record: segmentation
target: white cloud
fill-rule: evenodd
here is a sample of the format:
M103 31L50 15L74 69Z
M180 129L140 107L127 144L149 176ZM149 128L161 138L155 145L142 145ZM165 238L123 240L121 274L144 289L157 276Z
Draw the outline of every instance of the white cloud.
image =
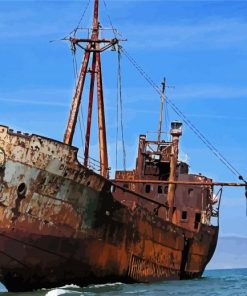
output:
M169 94L170 94L177 99L196 99L200 98L200 100L204 98L210 99L225 99L246 98L247 100L247 87L240 87L224 85L208 84L196 84L192 85L185 85L187 86L182 85L175 88L170 91L168 90Z
M14 99L4 98L0 97L0 102L4 102L12 104L16 104L16 103L20 104L31 105L44 105L48 106L63 107L68 107L68 104L63 103L59 102L51 101L35 100L19 99Z
M135 23L125 26L125 34L128 39L128 47L137 48L153 49L172 48L182 48L184 52L188 48L199 48L200 50L205 47L214 49L217 48L224 48L240 46L247 46L247 36L245 32L247 31L247 23L241 19L227 19L223 18L213 19L205 19L204 17L203 21L186 22L186 21L178 23L163 24L159 23L153 24L137 24Z

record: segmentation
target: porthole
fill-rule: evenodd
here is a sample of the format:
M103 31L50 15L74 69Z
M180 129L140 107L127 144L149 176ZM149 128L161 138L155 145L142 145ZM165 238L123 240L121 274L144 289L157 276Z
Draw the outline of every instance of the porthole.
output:
M19 197L24 198L27 190L27 187L25 183L21 183L21 185L20 183L17 189L17 193Z

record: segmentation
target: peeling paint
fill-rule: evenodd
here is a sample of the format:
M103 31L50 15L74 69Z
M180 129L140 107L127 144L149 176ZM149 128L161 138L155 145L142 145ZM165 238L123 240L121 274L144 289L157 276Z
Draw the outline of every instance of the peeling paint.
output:
M164 279L179 279L183 277L199 277L213 253L217 241L218 227L200 224L200 231L193 229L194 225L189 223L185 228L181 222L173 223L165 220L165 194L150 202L139 197L144 195L138 184L125 189L121 184L115 184L81 165L77 159L77 149L68 145L35 135L16 133L0 125L0 151L4 151L4 166L0 167L0 279L10 291L24 291L73 283L81 286L93 283L118 280L147 282ZM185 194L183 187L178 186L175 201L178 209L183 201L178 197ZM162 201L164 205L155 214L156 202ZM138 177L136 171L126 174L131 179ZM199 208L203 205L198 201L191 203ZM195 191L195 196L201 195L201 188ZM187 239L191 239L189 246L185 247ZM126 177L123 172L119 175ZM183 265L183 259L187 258Z

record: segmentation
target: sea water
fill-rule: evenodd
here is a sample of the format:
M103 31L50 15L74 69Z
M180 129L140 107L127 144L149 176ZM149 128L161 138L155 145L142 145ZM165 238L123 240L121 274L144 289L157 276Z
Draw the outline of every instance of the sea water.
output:
M247 295L247 269L230 269L228 270L210 270L205 272L202 278L193 280L175 281L166 281L149 284L125 284L119 283L100 285L92 285L88 287L82 288L73 285L47 290L43 290L27 293L8 293L4 287L0 285L0 296L5 295L12 296L10 295L21 296L61 296L59 295L68 296L95 296L104 295L116 296L120 295L133 296L131 295L168 296L192 295L209 296L238 296Z

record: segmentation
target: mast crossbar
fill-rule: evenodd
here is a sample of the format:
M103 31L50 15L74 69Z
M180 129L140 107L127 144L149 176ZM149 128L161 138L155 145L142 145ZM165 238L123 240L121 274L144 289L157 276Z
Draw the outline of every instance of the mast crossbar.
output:
M64 39L67 40L74 44L83 43L103 43L116 44L120 41L126 41L126 39L124 40L120 40L116 38L110 39L100 39L84 38L77 38L72 37Z
M107 42L101 42L104 43L104 44L107 43L105 46L101 47L101 48L97 46L97 49L95 45L100 43L92 39L87 39L90 40L86 43L91 44L90 49L89 47L85 47L80 44L80 42L78 42L76 43L71 41L72 45L74 46L76 45L87 52L102 52L110 48L115 46L115 45L119 43L119 40L117 39L112 39L111 41Z

